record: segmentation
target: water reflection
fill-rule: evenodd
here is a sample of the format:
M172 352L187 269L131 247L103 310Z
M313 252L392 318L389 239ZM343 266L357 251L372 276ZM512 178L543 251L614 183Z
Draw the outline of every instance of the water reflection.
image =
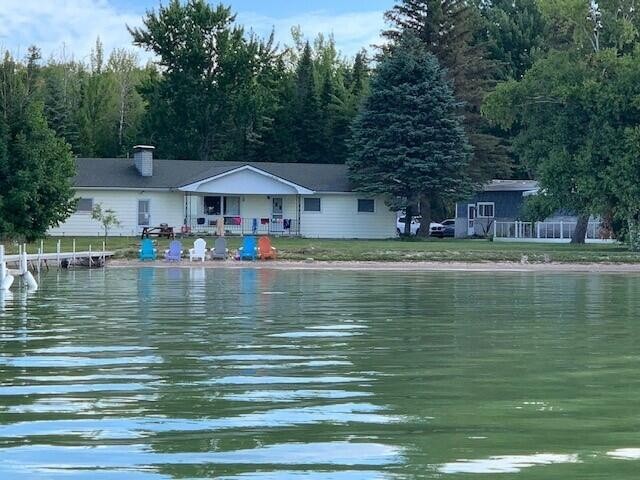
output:
M442 473L449 474L461 473L468 474L491 474L518 473L527 468L543 465L574 463L579 463L578 455L573 454L569 455L553 454L536 454L532 455L494 456L486 459L468 460L460 460L442 465L438 470Z
M504 475L508 478L636 478L638 409L632 401L640 392L636 378L640 325L634 318L640 304L640 279L632 276L432 273L428 274L204 269L198 266L188 269L174 267L44 273L40 290L27 298L19 289L14 299L6 299L0 321L0 478L80 478L373 479Z

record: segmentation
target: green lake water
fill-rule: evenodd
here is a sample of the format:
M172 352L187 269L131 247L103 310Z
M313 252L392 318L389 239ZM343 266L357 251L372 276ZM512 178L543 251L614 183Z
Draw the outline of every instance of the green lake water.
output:
M173 478L357 480L430 478L453 479L638 479L640 470L640 276L512 273L415 273L145 268L46 273L36 293L15 289L11 297L0 297L0 479L160 480Z

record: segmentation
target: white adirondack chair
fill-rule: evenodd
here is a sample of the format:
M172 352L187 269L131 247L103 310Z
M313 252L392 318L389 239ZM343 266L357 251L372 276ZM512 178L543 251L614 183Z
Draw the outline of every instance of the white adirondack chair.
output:
M195 240L193 248L189 248L189 257L190 261L198 260L198 259L204 262L206 258L207 249L206 246L206 241L200 238Z

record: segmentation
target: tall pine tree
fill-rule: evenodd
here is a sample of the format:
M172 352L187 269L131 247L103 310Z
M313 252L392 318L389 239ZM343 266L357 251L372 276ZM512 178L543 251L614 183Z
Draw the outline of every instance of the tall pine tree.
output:
M371 93L354 123L351 144L352 153L348 164L351 179L358 191L374 195L387 195L389 207L407 209L406 219L410 219L412 206L420 201L422 218L421 232L428 236L431 213L430 204L438 200L450 200L466 193L469 185L466 171L470 157L470 149L458 115L459 106L435 56L429 53L422 42L410 34L405 34L381 62L371 83ZM407 234L410 226L408 221L404 229Z
M497 63L489 58L482 17L474 3L464 0L401 0L385 15L392 28L384 33L387 38L395 41L406 32L411 32L422 41L427 50L436 56L441 66L445 68L449 77L452 81L456 98L463 103L464 123L465 130L473 147L473 156L468 168L469 175L476 181L484 181L494 178L507 178L510 174L512 161L505 140L495 135L487 121L481 115L480 110L484 97L494 86L499 72Z

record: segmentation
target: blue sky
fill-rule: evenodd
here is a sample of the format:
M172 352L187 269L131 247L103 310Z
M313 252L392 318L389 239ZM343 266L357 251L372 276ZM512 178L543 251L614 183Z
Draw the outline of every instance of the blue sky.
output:
M145 11L158 6L158 0L0 0L0 49L8 49L16 55L23 56L30 44L35 44L41 48L45 57L62 56L86 59L96 38L100 37L107 51L120 47L133 48L125 25L138 26ZM362 47L368 47L379 40L379 32L384 27L383 12L393 5L394 0L229 0L223 3L229 4L238 13L238 21L261 35L266 35L274 28L279 43L287 43L290 37L289 33L292 26L299 24L307 37L313 37L320 32L333 34L339 48L344 54L352 55Z

